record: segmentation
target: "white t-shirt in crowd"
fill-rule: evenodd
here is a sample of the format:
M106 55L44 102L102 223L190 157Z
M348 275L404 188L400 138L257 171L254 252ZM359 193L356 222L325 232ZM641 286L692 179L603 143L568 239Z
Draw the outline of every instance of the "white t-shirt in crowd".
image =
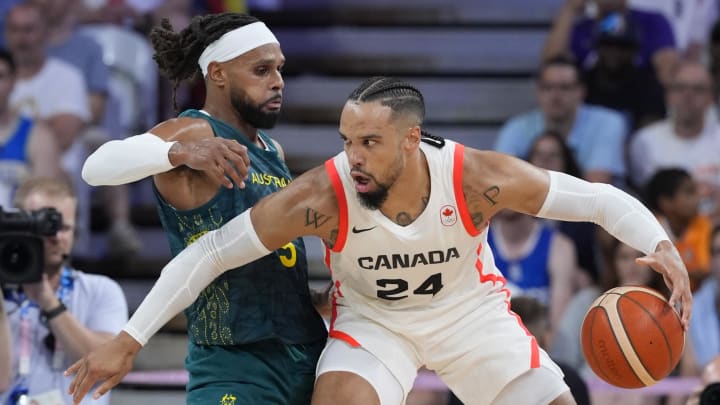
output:
M13 379L9 390L0 394L0 403L5 404L12 390L20 384L27 388L30 396L59 391L66 404L72 404L72 397L66 393L73 377L63 377L63 371L73 363L67 356L63 356L57 365L53 365L54 355L46 346L44 340L49 333L48 327L39 321L40 311L36 306L30 306L24 318L29 321L30 351L30 374L23 383L18 375L20 352L23 340L21 325L22 320L18 303L6 296L4 304L10 326L13 343ZM126 300L120 285L106 276L90 274L72 270L73 286L64 302L70 313L83 325L92 331L118 334L127 321L129 315ZM108 405L111 397L107 394L96 401L92 400L92 395L87 395L81 405Z
M30 79L17 79L10 97L10 105L15 109L28 116L38 119L47 119L58 114L72 114L78 116L85 122L90 122L91 116L88 95L85 81L78 69L60 60L53 58L48 58L39 72Z
M630 146L630 161L632 180L638 186L644 187L658 169L676 167L686 169L701 186L701 195L708 196L712 189L720 188L720 132L720 127L714 119L708 118L702 133L693 138L683 138L676 135L670 119L650 125L637 132L634 136Z
M717 11L718 7L717 0L629 0L630 7L637 9L658 12L664 15L669 21L673 29L678 48L684 50L692 42L703 44L707 43L711 27L718 15Z

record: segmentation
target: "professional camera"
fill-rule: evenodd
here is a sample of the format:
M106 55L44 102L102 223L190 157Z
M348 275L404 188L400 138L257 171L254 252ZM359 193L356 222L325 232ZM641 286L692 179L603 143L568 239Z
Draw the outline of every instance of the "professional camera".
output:
M17 211L9 212L3 210L0 205L0 282L10 284L37 282L41 280L44 269L44 249L43 236L54 236L62 227L62 216L55 208L44 208L33 212Z

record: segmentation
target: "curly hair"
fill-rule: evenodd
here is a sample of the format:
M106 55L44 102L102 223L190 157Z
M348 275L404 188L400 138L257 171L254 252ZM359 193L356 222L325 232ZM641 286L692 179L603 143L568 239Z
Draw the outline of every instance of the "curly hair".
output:
M149 35L150 40L155 51L153 57L162 73L173 83L173 104L177 110L176 93L177 88L182 81L192 78L199 70L198 59L207 46L217 40L226 33L240 27L259 21L257 18L248 15L235 13L220 13L195 16L191 21L188 27L178 32L174 30L168 19L163 19L160 24L152 29Z

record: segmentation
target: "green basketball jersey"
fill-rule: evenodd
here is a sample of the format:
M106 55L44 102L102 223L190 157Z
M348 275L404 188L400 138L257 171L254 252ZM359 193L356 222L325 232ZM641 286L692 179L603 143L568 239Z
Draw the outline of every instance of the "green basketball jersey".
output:
M201 292L200 296L186 311L190 341L199 345L237 345L275 338L287 343L306 343L325 338L326 331L323 321L312 305L309 293L305 245L300 238L258 260L224 273ZM209 122L216 136L235 140L247 147L251 164L245 189L220 187L216 195L202 206L189 210L177 210L167 203L155 188L160 218L168 238L173 257L206 232L218 228L259 201L263 197L287 186L291 180L289 171L270 138L262 133L258 134L267 148L263 150L229 125L198 110L189 110L182 113L181 117L203 118Z

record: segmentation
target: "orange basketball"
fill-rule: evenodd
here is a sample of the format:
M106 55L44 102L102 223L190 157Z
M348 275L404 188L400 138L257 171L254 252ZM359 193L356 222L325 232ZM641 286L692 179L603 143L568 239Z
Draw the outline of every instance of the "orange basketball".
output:
M600 378L613 385L624 388L638 388L652 385L667 376L676 366L681 356L685 341L684 332L678 315L659 292L653 289L639 286L629 286L610 289L594 301L587 313L583 322L581 332L581 340L584 357L591 368Z

